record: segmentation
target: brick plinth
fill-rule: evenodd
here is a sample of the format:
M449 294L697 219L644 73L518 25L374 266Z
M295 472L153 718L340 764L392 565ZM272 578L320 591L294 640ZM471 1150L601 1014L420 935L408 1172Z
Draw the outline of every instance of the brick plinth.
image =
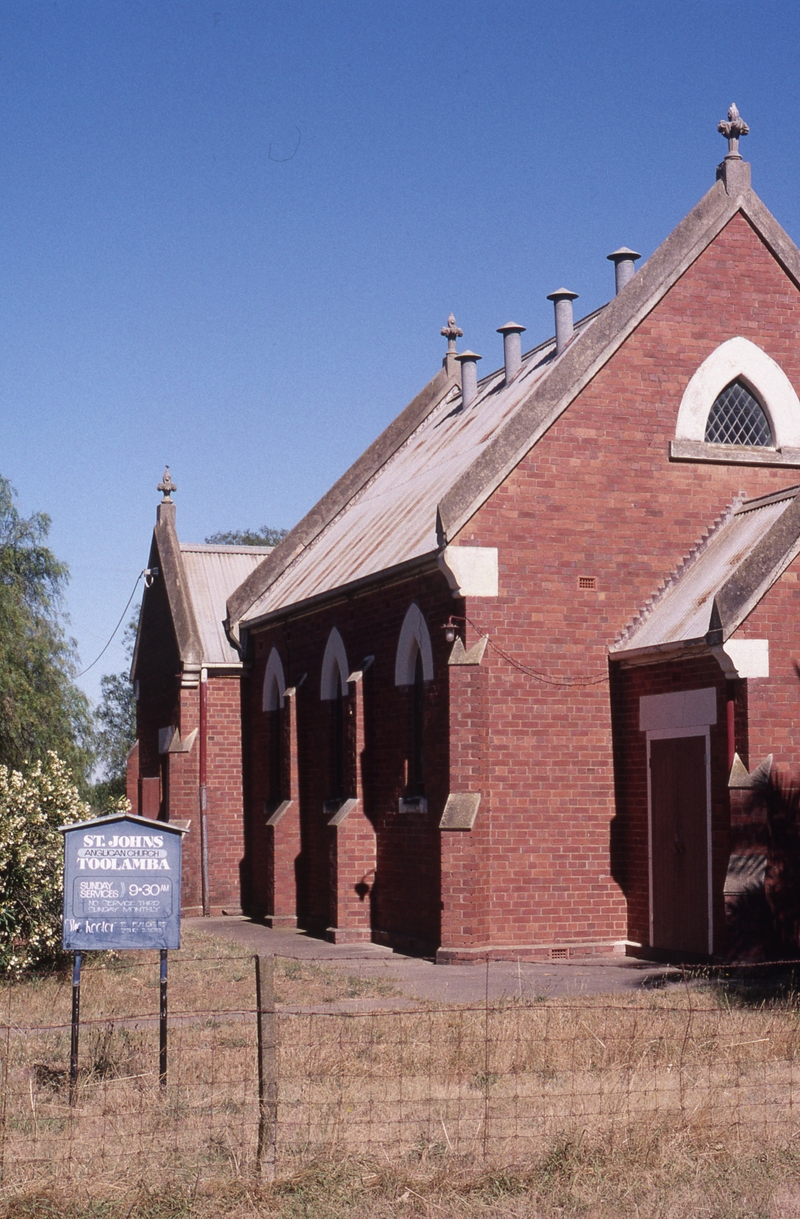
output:
M374 828L364 813L364 787L361 764L365 749L364 684L370 682L369 669L366 676L360 672L348 684L346 739L348 786L355 804L339 824L334 814L328 825L330 861L331 922L326 931L326 938L333 943L352 943L369 941L371 937L371 909L370 896L375 879L376 859L376 842Z
M375 831L360 809L360 801L340 825L329 827L331 908L331 922L326 931L326 938L335 943L345 943L367 941L371 939L371 912L370 895L375 875Z
M266 827L266 881L268 888L268 908L263 920L271 927L295 927L297 923L297 880L296 869L301 850L300 815L298 794L296 691L291 689L285 692L283 709L269 714L280 716L281 748L283 759L282 789L275 792L279 804L270 804L273 822L268 819ZM274 723L269 729L275 730Z
M441 942L438 952L465 949L489 942L491 899L489 871L491 812L491 790L489 784L488 747L489 722L486 705L489 657L484 654L481 663L448 664L449 698L450 796L467 793L481 796L473 827L441 831Z
M488 943L467 948L440 948L436 954L436 963L441 965L456 964L471 964L478 965L489 959L493 961L523 962L576 961L623 956L627 955L627 947L624 941L611 942L527 945L500 945Z

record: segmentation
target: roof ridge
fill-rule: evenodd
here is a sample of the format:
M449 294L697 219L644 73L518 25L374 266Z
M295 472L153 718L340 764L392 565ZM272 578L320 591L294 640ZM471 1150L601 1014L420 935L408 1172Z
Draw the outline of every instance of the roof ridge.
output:
M690 568L694 566L711 541L734 516L743 503L747 502L745 492L740 490L728 505L678 564L667 576L663 582L616 637L612 646L616 649L620 647L633 636L650 616L666 595L683 577Z
M257 594L249 598L250 604L245 608L234 605L234 599L247 600L245 586L251 587L258 572L258 568L229 600L228 608L230 627L235 630L233 609L237 619L242 620L263 596L288 576L302 558L327 536L341 516L359 502L391 462L418 436L420 429L441 415L460 394L460 383L454 378L429 409L415 420L413 426L401 436L382 461L374 466L367 478L339 503L315 531L311 530L307 540L295 546L275 575L264 583ZM554 336L549 336L523 354L523 367L530 365L527 371L532 372L552 357L555 341ZM583 334L609 305L605 302L575 322L576 338ZM505 374L501 364L478 381L479 391ZM390 431L391 426L376 439L376 444ZM325 495L308 515L312 515L323 502ZM520 376L520 389L524 383L524 376ZM355 470L361 459L350 469ZM412 403L422 396L423 390ZM298 524L303 525L305 518ZM290 533L288 540L293 541Z
M800 285L800 252L752 189L729 195L723 182L718 180L650 256L622 291L609 301L597 323L577 335L554 364L550 375L533 385L528 397L471 466L462 472L438 505L446 537L453 539L486 499L574 400L691 264L699 257L736 213L741 213L794 282Z
M379 471L401 442L407 438L458 382L443 366L403 410L390 423L310 510L228 599L227 606L226 630L232 640L238 640L240 622L249 610L281 577L285 571L353 498L363 485Z
M394 448L388 455L382 465L375 469L362 485L355 490L350 498L340 506L302 549L298 549L287 562L283 569L261 595L278 586L285 578L289 578L297 563L322 542L344 514L360 502L384 473L418 437L423 428L437 425L454 410L462 410L461 406L454 405L461 397L461 386L456 382ZM521 387L525 372L533 372L554 353L555 338L551 336L525 354L518 379ZM504 378L504 367L500 366L477 381L479 395L493 380ZM581 334L606 307L605 303L575 323ZM513 409L518 409L522 398ZM537 355L543 359L536 360Z
M521 355L522 367L529 363L534 356L542 355L543 359L532 365L527 371L531 372L548 358L555 355L555 349L556 339L555 335L551 335ZM610 299L594 309L574 322L574 338L578 337L586 331L591 324L610 304ZM498 367L486 373L477 380L478 389L497 377L504 377L505 371L502 362Z
M179 542L181 551L192 551L204 553L246 553L261 554L265 552L269 553L274 549L274 545L264 545L208 543L201 543Z
M460 387L456 383L436 404L397 445L386 458L382 465L374 470L364 483L354 491L350 498L339 507L302 549L298 549L291 557L284 568L267 587L261 595L265 595L268 590L280 584L283 579L290 576L296 564L321 543L345 513L357 505L375 483L382 477L385 470L416 438L422 428L438 418L445 410L449 411L456 399L460 397Z
M586 387L693 262L704 252L734 215L740 213L757 233L790 278L800 286L800 252L750 188L727 191L728 183L718 180L659 246L623 290L595 313L590 324L583 324L563 354L551 360L552 339L526 355L526 362L544 364L547 373L526 384L520 379L521 400L516 400L468 465L460 466L438 486L438 517L444 539L453 541L477 510ZM272 554L266 557L228 600L226 626L230 639L238 641L241 622L251 620L256 606L273 588L272 602L287 609L292 599L283 573L303 573L306 566L301 556L319 542L354 504L360 503L378 473L400 453L424 420L433 413L457 381L444 370L436 376L298 524ZM502 379L501 371L480 379L489 390ZM330 575L326 591L333 592L344 574ZM380 564L392 563L388 549Z

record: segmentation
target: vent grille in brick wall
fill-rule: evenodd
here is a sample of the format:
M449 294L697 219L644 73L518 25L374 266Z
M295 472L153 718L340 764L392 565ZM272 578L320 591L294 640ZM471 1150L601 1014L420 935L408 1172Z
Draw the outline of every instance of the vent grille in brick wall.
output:
M715 400L708 417L705 435L706 442L722 444L757 446L763 447L772 445L773 440L769 423L760 404L742 382L737 380L728 385Z
M559 960L567 960L569 957L569 948L550 948L550 960L554 961Z
M578 585L579 589L593 590L596 589L596 577L592 576L580 576L578 579Z

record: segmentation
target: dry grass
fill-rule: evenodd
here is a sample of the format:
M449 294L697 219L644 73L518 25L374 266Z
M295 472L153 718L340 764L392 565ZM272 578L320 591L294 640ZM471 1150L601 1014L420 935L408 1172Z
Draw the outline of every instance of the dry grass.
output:
M386 1011L386 983L350 977L338 968L290 961L276 962L279 1038L277 1177L270 1185L255 1175L258 1108L252 959L225 943L192 932L183 950L170 956L171 1010L169 1087L162 1096L156 1079L158 968L154 957L109 959L85 973L79 1102L70 1110L67 1098L69 976L12 985L5 996L2 1093L3 1219L56 1215L75 1219L165 1219L169 1216L442 1216L627 1215L800 1216L800 1010L791 979L782 993L773 983L682 986L621 997L498 1003L477 1007L429 1004ZM354 998L360 1011L331 1010L331 1005ZM367 1011L370 998L385 1005Z
M73 1189L53 1187L26 1190L0 1205L1 1219L278 1219L382 1219L395 1216L449 1219L554 1219L565 1216L598 1219L683 1219L700 1216L730 1219L795 1219L800 1213L800 1159L796 1150L768 1148L757 1156L733 1156L674 1134L652 1131L650 1136L632 1140L624 1147L558 1142L546 1156L526 1164L486 1169L454 1160L387 1165L385 1161L339 1157L315 1161L267 1186L246 1178L219 1178L201 1183L177 1180L157 1186L123 1186L98 1198L80 1198Z

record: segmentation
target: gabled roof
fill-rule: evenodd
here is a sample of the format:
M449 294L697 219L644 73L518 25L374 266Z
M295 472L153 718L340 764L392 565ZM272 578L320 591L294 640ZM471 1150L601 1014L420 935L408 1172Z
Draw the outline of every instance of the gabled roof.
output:
M244 581L273 548L265 547L180 543L180 550L184 566L189 597L192 604L200 638L202 656L204 665L222 665L239 663L239 655L228 640L223 623L225 618L227 597Z
M227 598L271 552L271 547L235 546L180 543L177 533L174 502L159 503L148 566L160 569L156 579L163 582L183 670L198 670L204 666L238 666L241 658L226 636L223 624ZM131 669L131 680L136 677L142 634L140 625L144 622L149 590L146 586Z
M749 167L741 161L729 168L610 304L578 323L574 340L556 357L553 339L526 354L519 374L506 387L502 370L481 380L477 397L462 411L458 380L444 368L371 447L229 599L227 627L230 637L238 641L240 626L251 626L288 608L325 597L338 590L394 572L434 563L438 552L455 536L736 213L744 214L796 283L800 286L800 252L749 187Z
M641 658L645 655L699 647L714 647L727 641L800 551L800 486L794 486L781 492L746 501L736 500L715 524L676 572L672 574L610 649L612 657L623 660Z

